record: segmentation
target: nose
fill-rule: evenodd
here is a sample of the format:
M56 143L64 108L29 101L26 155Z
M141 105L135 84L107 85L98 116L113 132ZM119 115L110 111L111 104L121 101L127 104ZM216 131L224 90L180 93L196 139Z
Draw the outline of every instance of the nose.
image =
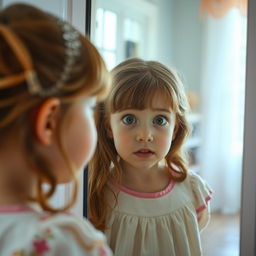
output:
M151 129L145 128L140 128L138 131L137 135L136 136L136 140L139 142L152 142L153 140L153 135L151 131L149 130Z

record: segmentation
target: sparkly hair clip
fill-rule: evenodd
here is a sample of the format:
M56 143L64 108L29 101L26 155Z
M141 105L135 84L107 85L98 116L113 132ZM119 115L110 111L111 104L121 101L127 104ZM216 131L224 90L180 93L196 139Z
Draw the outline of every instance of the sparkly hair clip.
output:
M73 27L63 20L57 19L57 21L61 27L63 31L63 38L65 42L65 54L66 54L64 67L59 79L54 85L49 88L43 88L40 83L34 70L28 70L26 73L26 79L28 86L29 92L33 95L38 95L43 97L47 97L52 95L57 92L64 86L65 81L67 81L70 75L70 73L75 62L77 56L79 55L81 43L79 39L79 34Z

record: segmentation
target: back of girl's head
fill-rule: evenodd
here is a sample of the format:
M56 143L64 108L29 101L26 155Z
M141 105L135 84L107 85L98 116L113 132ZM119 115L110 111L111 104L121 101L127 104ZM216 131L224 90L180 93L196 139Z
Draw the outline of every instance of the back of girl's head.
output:
M137 109L142 110L146 108L152 108L153 98L157 95L161 97L164 103L167 103L174 113L176 118L175 137L173 140L171 148L165 158L166 164L173 170L170 175L175 181L182 181L186 178L187 172L186 158L183 153L183 144L189 132L189 125L186 118L186 114L188 110L188 105L183 86L178 76L175 71L171 70L162 64L156 61L146 61L136 58L132 58L121 63L112 70L113 81L110 93L106 101L99 106L96 117L96 124L98 131L98 146L95 154L90 164L89 178L91 207L96 209L91 215L96 215L100 216L101 208L97 212L97 206L93 206L93 202L97 200L97 187L100 195L101 191L105 186L110 176L115 179L120 180L122 172L118 159L118 154L114 146L113 139L108 137L109 122L110 114L127 109ZM110 170L112 163L114 167Z
M62 116L75 100L80 97L95 96L99 98L105 97L109 81L109 76L104 63L98 52L88 39L67 23L41 10L26 4L14 4L0 11L0 142L7 140L12 132L19 132L19 136L28 162L32 165L38 178L38 188L37 195L34 199L38 201L45 210L54 211L45 201L53 194L56 185L56 181L51 172L51 167L47 165L47 159L43 159L37 151L35 146L36 140L32 129L33 125L33 114L36 110L47 98L56 97L60 99ZM47 181L50 185L50 191L45 195L42 189L42 180ZM59 126L60 133L59 143L60 151L64 151L61 145L61 132L63 127Z

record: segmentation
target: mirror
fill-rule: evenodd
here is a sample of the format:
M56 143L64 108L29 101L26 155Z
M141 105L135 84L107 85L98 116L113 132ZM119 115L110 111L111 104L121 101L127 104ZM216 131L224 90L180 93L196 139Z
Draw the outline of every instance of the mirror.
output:
M194 171L207 181L215 192L211 201L211 220L207 228L201 233L203 252L204 256L226 255L239 256L239 229L243 146L243 134L245 78L246 42L246 1L241 1L244 5L239 9L230 2L230 6L216 1L215 5L210 4L215 1L183 0L176 1L172 0L107 0L94 0L92 4L91 27L91 38L103 56L109 69L130 57L140 57L147 60L157 60L168 66L177 69L181 77L185 87L191 108L189 120L193 130L186 144L190 160L190 169Z

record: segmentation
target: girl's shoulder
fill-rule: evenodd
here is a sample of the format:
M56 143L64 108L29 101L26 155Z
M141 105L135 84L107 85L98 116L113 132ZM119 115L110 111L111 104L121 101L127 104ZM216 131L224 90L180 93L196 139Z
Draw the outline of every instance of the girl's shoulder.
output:
M205 180L198 174L192 171L189 171L186 180L184 181L187 185L189 187L189 191L191 191L191 194L195 209L196 213L198 217L199 225L200 229L204 228L207 224L209 220L210 210L209 202L212 197L213 191Z
M199 174L194 171L188 169L187 176L184 181L180 182L181 183L176 183L176 186L181 187L179 188L186 192L184 193L189 193L193 196L197 198L200 197L209 198L210 196L213 192L211 188L208 184Z
M112 255L106 243L105 237L101 232L96 230L89 221L68 213L51 214L42 212L33 212L35 213L17 215L10 224L6 236L14 237L12 243L7 244L7 241L2 241L8 248L9 255L21 256L34 255L44 255L44 253L49 253L49 255L88 255L92 256L105 255ZM19 221L16 226L12 224ZM4 234L2 230L0 228L0 233ZM12 248L16 248L13 252ZM0 254L3 255L1 251L0 249ZM26 223L24 226L24 220Z
M212 194L213 192L209 185L208 185L207 181L204 180L200 175L195 172L190 170L188 173L187 177L185 181L191 188L193 192L193 193L198 194Z

